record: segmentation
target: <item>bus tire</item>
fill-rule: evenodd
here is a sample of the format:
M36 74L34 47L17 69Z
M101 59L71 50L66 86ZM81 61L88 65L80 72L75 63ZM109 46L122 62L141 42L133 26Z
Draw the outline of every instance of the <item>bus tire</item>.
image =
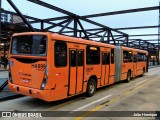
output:
M144 67L141 75L142 78L144 75L145 71Z
M95 94L96 88L96 82L94 78L91 78L88 82L87 86L86 95L89 97L93 96Z
M131 72L129 71L128 70L126 82L129 82L131 79Z

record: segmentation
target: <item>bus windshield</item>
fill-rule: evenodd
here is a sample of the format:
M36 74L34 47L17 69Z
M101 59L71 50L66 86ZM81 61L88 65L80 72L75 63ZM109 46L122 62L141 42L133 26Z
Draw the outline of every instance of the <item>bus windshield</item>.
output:
M14 36L12 39L11 50L11 54L18 54L25 55L40 56L46 56L46 50L47 36L43 35L23 35L19 36Z

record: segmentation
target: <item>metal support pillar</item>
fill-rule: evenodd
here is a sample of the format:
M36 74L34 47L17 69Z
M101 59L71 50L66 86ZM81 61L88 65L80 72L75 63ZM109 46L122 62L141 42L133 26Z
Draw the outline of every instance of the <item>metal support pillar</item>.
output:
M118 45L119 47L119 42L120 42L118 39Z
M5 59L6 55L6 43L4 43L4 55L3 55Z
M82 32L79 32L79 36L81 39L82 35Z
M141 45L141 41L139 39L138 43L139 42L138 48L140 49Z
M2 14L1 10L2 0L0 0L0 44L1 42L1 32L2 34L1 29L2 31L1 26L2 28L1 23L1 14Z
M17 13L28 26L31 31L35 32L36 31L30 24L19 10L11 0L7 0L8 2Z
M40 28L42 32L44 28L44 21L42 19L40 23L42 25L40 27L42 28Z
M104 37L106 36L107 32L107 30L103 35L100 40L102 42L104 42Z
M74 37L77 37L77 18L75 18L74 21Z
M116 44L116 42L113 36L111 31L109 30L111 37L114 43L115 46Z
M107 41L108 44L110 44L110 33L108 29Z
M159 26L158 28L158 66L160 63L160 55L159 57L160 53L160 28ZM160 27L160 2L159 3L159 23L158 23Z
M128 42L129 37L128 39L129 36L127 34L126 39L126 45L128 48L129 44L129 40Z

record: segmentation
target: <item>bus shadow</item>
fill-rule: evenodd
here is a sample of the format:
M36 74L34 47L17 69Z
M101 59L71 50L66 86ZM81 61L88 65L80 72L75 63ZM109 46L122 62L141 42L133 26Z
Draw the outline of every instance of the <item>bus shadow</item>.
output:
M59 106L64 106L71 103L89 98L91 97L86 96L86 94L84 93L77 95L67 98L64 99L51 102L47 102L37 98L31 98L31 97L27 99L25 99L23 100L23 104L27 105L28 106L34 107L35 108L39 108L43 110L45 109L49 111L51 107L52 107L54 111L54 106L55 108ZM111 89L113 87L114 87L124 84L130 83L132 81L137 80L135 79L140 78L142 77L138 76L134 78L132 78L130 82L126 82L125 80L117 82L113 84L105 86L99 88L98 87L96 93L94 94L97 94L104 91Z
M28 108L33 108L37 109L37 108L41 111L42 109L42 111L46 109L46 110L50 110L48 108L52 107L56 107L60 105L62 105L66 103L70 104L67 102L72 102L87 98L85 95L85 93L80 94L75 96L69 97L71 98L67 98L60 100L49 102L42 100L37 98L27 97L27 99L23 99L22 104L26 104L24 105L30 107ZM16 111L18 111L17 109ZM33 110L34 112L34 109Z

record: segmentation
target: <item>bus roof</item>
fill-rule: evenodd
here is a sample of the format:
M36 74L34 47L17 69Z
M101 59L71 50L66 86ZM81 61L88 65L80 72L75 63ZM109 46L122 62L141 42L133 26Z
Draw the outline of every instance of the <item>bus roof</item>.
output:
M85 44L96 46L98 45L99 46L114 48L117 46L109 44L98 42L99 41L88 40L80 38L67 36L65 35L61 35L57 33L45 32L24 32L22 33L17 33L13 34L13 36L28 35L52 35L52 39L56 40L60 40L65 41L76 43ZM126 49L124 50L129 50L137 52L148 53L147 51L138 49L131 48L127 47L121 46L123 50Z
M129 50L137 52L148 53L147 51L138 49L126 47L122 46L122 50Z
M21 33L15 33L11 36L15 36L26 35L47 35L51 32L23 32Z
M96 45L106 47L115 48L115 45L111 45L109 44L103 43L96 41L88 40L80 38L66 36L64 35L60 35L56 33L52 35L52 39L59 40L67 41L70 42L84 44L92 45L95 46L93 45L98 46Z

